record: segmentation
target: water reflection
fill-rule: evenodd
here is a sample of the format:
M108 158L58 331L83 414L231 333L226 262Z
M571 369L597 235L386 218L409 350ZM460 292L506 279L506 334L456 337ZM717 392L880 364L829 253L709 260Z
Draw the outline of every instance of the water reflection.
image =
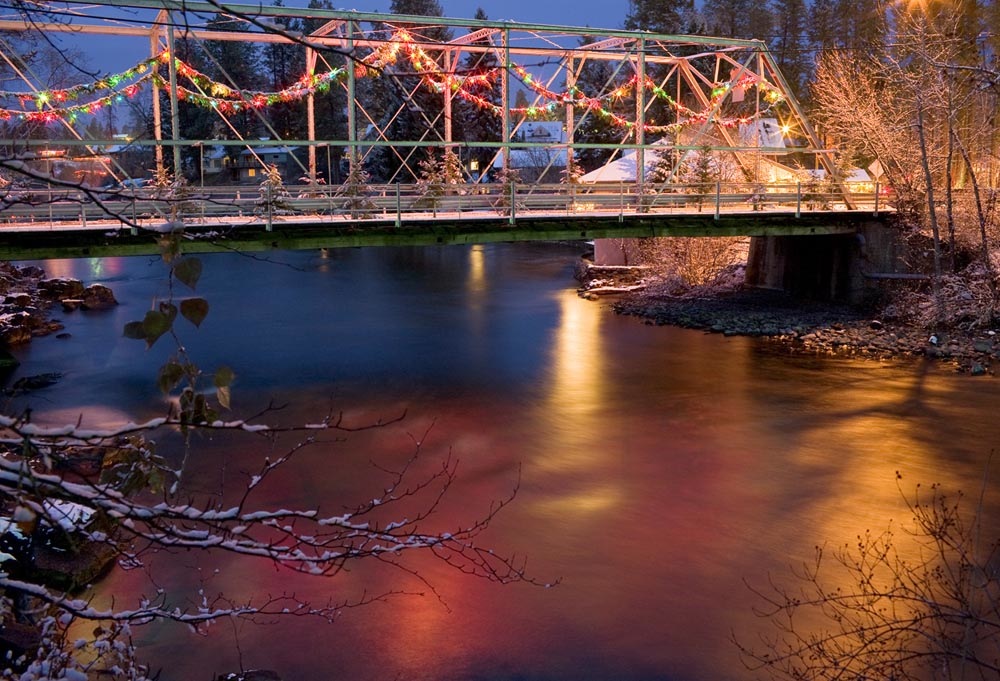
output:
M783 356L751 340L644 325L575 296L571 274L578 247L544 244L279 254L280 266L228 256L209 256L199 289L212 303L210 318L185 341L202 365L230 364L239 376L234 399L248 412L274 399L288 406L275 417L299 423L333 410L355 424L406 413L403 423L303 452L297 468L268 489L270 503L339 505L357 502L380 480L370 461L392 466L412 454L412 436L425 438L428 465L450 455L460 459L460 481L448 495L441 522L474 517L520 482L516 502L490 527L489 544L527 556L533 574L563 581L556 589L503 588L463 578L433 563L419 565L449 607L432 597L404 599L349 612L330 629L298 620L275 627L238 627L243 665L279 669L287 679L469 679L561 681L696 681L743 677L728 633L757 627L744 578L759 582L788 574L787 565L810 557L816 544L842 545L867 528L880 529L906 512L894 483L897 469L909 480L976 489L997 431L1000 381L974 381L933 367ZM152 378L168 350L121 339L123 321L138 317L162 285L148 259L119 259L99 271L114 277L121 308L108 314L67 316L71 342L42 339L23 351L21 374L67 371L61 389L28 397L38 419L59 422L80 413L102 423L126 414L143 418L164 408ZM316 582L265 566L176 554L158 559L160 581L196 588L206 574L213 590L241 596L290 590L324 600L400 588L427 590L378 565L365 565L337 580ZM140 632L144 652L166 667L163 680L201 678L240 667L232 627L216 627L203 643L174 628L157 626ZM194 493L228 493L267 451L262 443L200 441L188 477ZM96 593L98 600L150 591L141 573L115 573ZM85 261L63 261L56 270L86 279L94 269Z

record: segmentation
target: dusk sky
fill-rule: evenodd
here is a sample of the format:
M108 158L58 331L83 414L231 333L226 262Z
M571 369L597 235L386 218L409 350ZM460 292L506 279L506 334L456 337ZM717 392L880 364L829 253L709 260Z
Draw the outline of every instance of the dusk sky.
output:
M613 29L621 29L629 4L628 0L440 0L446 17L472 18L481 6L491 20L510 20L515 22ZM148 41L124 38L112 40L90 36L82 37L70 41L81 48L88 67L107 72L116 72L130 67L137 61L148 55ZM387 12L392 0L347 0L344 7L335 1L336 8L368 12ZM286 0L286 6L304 6L309 0ZM245 0L234 4L253 4Z
M607 28L620 28L628 8L628 0L439 0L446 16L460 18L472 18L479 7L483 8L491 20L511 20L520 22ZM359 11L387 11L392 0L355 0L345 3L344 9L355 9Z

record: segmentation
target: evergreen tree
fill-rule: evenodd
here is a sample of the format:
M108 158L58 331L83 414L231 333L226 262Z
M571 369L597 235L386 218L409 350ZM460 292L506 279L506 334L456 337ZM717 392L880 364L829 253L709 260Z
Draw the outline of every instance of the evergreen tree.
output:
M447 185L453 187L464 183L465 179L465 175L461 160L456 152L451 148L446 148L442 156L441 171L442 181Z
M836 14L836 0L813 0L809 8L807 30L810 45L817 56L820 52L838 47L838 18Z
M356 151L351 159L349 174L344 183L334 195L341 200L340 207L347 210L353 219L368 219L377 207L370 197L370 174L366 171L361 154Z
M604 117L584 107L575 123L574 141L591 144L611 144L620 143L623 138L623 132L617 128ZM586 97L596 97L616 87L616 78L614 74L614 66L607 60L588 60L583 65L576 80L576 87ZM600 149L589 148L578 150L576 159L585 173L595 170L607 163L613 153L613 149ZM581 41L581 47L594 42L593 37L585 36Z
M305 74L305 52L303 46L293 43L268 43L263 48L263 62L269 77L269 89L276 92L285 89ZM306 112L305 99L274 104L268 111L268 120L282 139L304 139L307 135ZM284 31L302 33L304 28L301 20L293 18L285 20ZM273 7L284 7L284 0L274 0Z
M430 91L421 83L421 78L407 59L401 58L395 64L387 66L376 79L365 79L366 99L372 103L371 109L383 136L390 141L444 140L443 101L443 94ZM411 162L405 167L397 154L387 146L380 146L371 153L381 180L409 182L414 180ZM417 41L446 42L452 37L448 28L426 23L414 26L404 22L382 27L388 38L396 28L410 30ZM443 13L438 0L393 0L390 9L391 13L419 16L441 17ZM406 159L415 159L414 152L403 150L399 153ZM429 51L434 58L440 57Z
M744 37L751 39L757 39L766 41L770 39L773 33L774 17L767 2L750 2L748 6L745 21Z
M577 155L573 150L569 150L567 154L567 162L565 167L561 173L561 184L579 184L583 175L585 174L577 159Z
M520 173L516 168L503 168L497 174L497 182L500 192L498 197L493 203L494 208L500 215L510 215L513 209L519 209L523 208L523 204L517 199L516 192L516 185L521 184L522 180ZM512 184L515 189L515 195L512 202Z
M465 99L457 98L453 100L453 139L461 139L468 145L470 161L475 160L483 171L489 166L497 152L496 148L475 146L479 142L499 142L502 138L503 118L490 108ZM461 63L459 73L463 77L488 76L498 72L499 64L496 54L492 51L470 53ZM500 87L498 79L493 79L488 83L463 86L466 92L497 107L503 106ZM478 20L488 20L487 14L480 7L474 18ZM486 38L472 43L477 46L490 44Z
M804 0L772 0L775 35L769 44L779 69L784 76L793 94L801 100L806 91L806 80L808 76L808 67L806 57L806 8Z
M671 138L669 147L661 146L656 149L656 157L650 172L646 180L656 189L662 189L656 185L662 185L670 181L677 182L676 167L679 156L675 146L676 144L676 137Z
M257 43L252 40L242 41L209 41L204 42L204 49L207 54L205 72L208 76L233 88L242 89L260 88L267 83L260 78L262 69ZM244 138L257 137L262 134L262 124L254 111L242 111L230 117L230 121ZM226 14L218 13L207 23L208 30L232 32L249 32L250 27L247 22L235 19Z
M328 89L316 92L314 96L315 128L316 140L347 140L347 88L341 83L331 83ZM329 155L329 169L321 164L324 174L330 174L326 181L331 184L338 183L342 180L340 169L344 153L343 147L339 145L332 145L326 150ZM354 64L339 54L320 51L320 57L327 60L319 62L332 68L340 67L347 69L353 68ZM307 37L327 23L322 19L307 19L302 21L303 33ZM331 0L309 0L308 9L334 9Z
M279 210L287 210L289 206L288 202L290 195L286 188L280 171L276 165L265 165L264 178L259 186L259 197L256 203L258 210L263 214L269 217Z
M433 149L429 149L426 156L419 162L419 173L417 179L417 188L418 198L414 205L424 208L429 208L436 213L440 200L444 193L444 187L442 166Z
M717 176L714 159L710 147L702 147L697 153L691 155L682 172L681 179L686 186L687 192L695 196L697 208L700 213L705 199L713 193Z
M886 19L879 0L836 0L835 16L839 17L838 33L840 37L840 47L853 51L859 56L879 54L885 42L886 30Z
M219 113L211 109L186 102L181 100L178 104L179 129L183 132L183 137L190 140L206 140L221 136L224 122ZM193 39L176 39L175 50L178 59L200 72L207 73L210 66L204 46L201 42ZM165 138L170 136L169 128L171 123L169 94L165 89L160 91L160 108L163 127L163 134ZM198 171L200 160L199 150L190 146L184 146L181 151L184 166ZM172 163L172 154L165 150L164 160L168 165ZM180 78L177 85L192 89L192 85ZM160 71L166 79L166 66Z
M694 0L630 0L628 13L624 23L625 30L637 30L671 34L678 34L683 32L685 27L689 25L691 16L694 11Z
M705 18L707 32L711 35L732 38L744 38L753 37L747 35L747 20L751 4L750 0L705 0L702 12Z

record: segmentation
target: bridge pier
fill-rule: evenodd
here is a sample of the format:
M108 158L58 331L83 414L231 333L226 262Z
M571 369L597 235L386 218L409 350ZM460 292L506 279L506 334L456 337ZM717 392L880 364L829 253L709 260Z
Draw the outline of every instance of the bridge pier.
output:
M754 287L783 290L791 295L814 299L853 303L862 303L876 293L881 279L873 276L905 272L904 246L898 230L875 219L859 224L856 234L805 236L764 236L751 238L746 274L746 285Z
M858 220L854 232L838 234L772 235L751 237L746 273L746 286L780 290L799 297L856 304L871 300L885 279L904 279L914 276L906 274L905 245L897 229L876 218ZM595 238L594 263L601 265L644 265L643 238Z

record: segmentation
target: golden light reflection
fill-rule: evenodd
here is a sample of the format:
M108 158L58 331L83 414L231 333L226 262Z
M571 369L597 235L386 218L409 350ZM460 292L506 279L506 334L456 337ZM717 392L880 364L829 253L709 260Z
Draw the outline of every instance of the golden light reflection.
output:
M538 510L545 515L554 516L564 516L564 514L590 514L608 511L619 505L623 500L622 489L609 485L598 488L592 488L582 492L546 499L537 505Z
M819 521L811 533L836 545L851 541L861 529L880 531L909 518L900 490L894 482L897 469L913 484L941 481L940 456L922 430L927 424L920 414L936 410L935 404L948 400L946 396L929 394L922 384L924 377L907 377L901 380L872 382L855 380L824 397L815 396L810 406L815 413L824 415L816 427L802 431L791 445L790 458L802 473L826 476L826 494L816 502L822 506L814 516ZM831 456L838 457L839 464L831 466ZM866 366L859 371L878 370Z
M574 291L568 290L561 293L559 298L560 320L553 339L550 381L546 399L539 404L543 412L539 417L548 421L547 453L539 463L546 470L578 469L582 466L593 466L601 457L602 448L593 439L593 420L600 419L606 407L605 352L602 342L602 323L604 311L592 303L579 298Z
M481 292L485 290L486 284L485 259L484 247L480 244L475 244L470 248L469 255L469 273L467 283L467 289L471 292Z

